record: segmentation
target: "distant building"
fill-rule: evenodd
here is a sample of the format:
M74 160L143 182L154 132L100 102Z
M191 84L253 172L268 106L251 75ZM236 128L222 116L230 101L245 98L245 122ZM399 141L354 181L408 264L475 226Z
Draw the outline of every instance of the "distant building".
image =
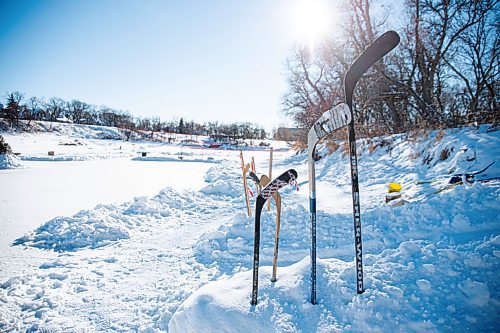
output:
M46 120L48 117L47 112L45 111L41 108L36 108L31 110L33 119L36 120Z
M288 141L296 141L305 136L306 130L302 128L289 128L281 127L276 130L274 134L274 138L275 140Z

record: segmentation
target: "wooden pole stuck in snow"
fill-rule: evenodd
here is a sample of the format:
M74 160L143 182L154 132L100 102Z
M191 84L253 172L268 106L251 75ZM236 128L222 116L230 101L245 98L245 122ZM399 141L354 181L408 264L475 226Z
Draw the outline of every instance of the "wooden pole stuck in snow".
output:
M276 227L275 236L274 251L273 266L271 282L277 282L276 276L277 272L277 264L279 244L280 223L281 217L281 197L278 191L272 194L272 198L274 199L276 206ZM266 175L262 175L260 181L260 188L264 188L270 183L270 179Z
M250 201L248 193L248 188L246 179L246 175L250 168L249 164L245 166L243 155L242 151L240 151L241 166L243 179L243 183L245 196L245 201L246 203L248 216L250 217L252 216L252 212L250 204Z
M270 148L270 152L269 169L269 179L272 179L272 170L273 152L273 147ZM267 210L269 213L270 209L270 201L268 201L267 206Z

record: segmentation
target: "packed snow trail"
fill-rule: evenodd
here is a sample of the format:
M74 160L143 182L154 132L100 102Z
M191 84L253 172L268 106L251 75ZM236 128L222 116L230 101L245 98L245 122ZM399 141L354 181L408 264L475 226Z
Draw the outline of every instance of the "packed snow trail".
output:
M122 205L101 205L90 211L83 211L72 217L54 219L31 233L17 240L15 243L56 250L60 253L56 259L42 264L36 272L11 278L1 285L0 294L6 305L2 307L1 329L7 331L11 330L47 327L65 331L136 331L154 327L166 330L169 319L181 303L190 293L209 281L218 271L195 262L193 250L199 237L224 223L225 216L239 206L226 188L224 192L230 195L214 196L191 192L180 193L168 188L153 198L141 197ZM217 175L220 170L207 175L209 183L203 190L208 193L217 192Z

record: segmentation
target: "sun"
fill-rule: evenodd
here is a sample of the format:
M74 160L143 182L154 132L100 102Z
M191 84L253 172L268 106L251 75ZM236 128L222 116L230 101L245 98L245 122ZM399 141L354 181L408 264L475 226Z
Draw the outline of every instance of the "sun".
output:
M330 31L329 30L332 25L332 17L331 13L332 9L326 0L296 0L291 2L290 13L290 24L292 32L296 41L311 48L318 44Z

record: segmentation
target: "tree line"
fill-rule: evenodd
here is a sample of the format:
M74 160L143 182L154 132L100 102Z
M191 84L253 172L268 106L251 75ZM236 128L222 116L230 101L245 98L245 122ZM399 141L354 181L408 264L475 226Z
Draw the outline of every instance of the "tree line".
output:
M123 129L128 139L133 131L173 133L192 135L206 135L218 137L224 137L234 141L244 139L261 140L266 138L268 134L262 127L251 123L240 123L224 124L217 122L206 122L202 124L192 121L188 121L182 118L168 121L160 121L160 117L133 117L130 113L120 110L113 109L106 106L97 106L77 100L68 101L55 97L46 100L36 97L25 98L24 94L18 91L6 93L5 105L0 104L0 116L9 120L12 125L19 125L19 120L25 120L29 124L34 121L69 122L77 124L109 126Z
M343 4L344 14L335 36L326 41L313 50L297 46L287 62L288 89L282 100L282 110L296 121L299 127L310 128L322 113L343 100L343 80L348 67L363 50L380 35L391 28L401 35L400 45L370 70L359 82L355 91L353 111L357 127L362 135L369 136L407 131L422 128L455 127L469 124L500 123L498 106L500 67L499 57L500 43L499 35L498 0L404 0L404 11L392 14L374 0L345 0ZM398 27L389 24L391 15L398 15Z

